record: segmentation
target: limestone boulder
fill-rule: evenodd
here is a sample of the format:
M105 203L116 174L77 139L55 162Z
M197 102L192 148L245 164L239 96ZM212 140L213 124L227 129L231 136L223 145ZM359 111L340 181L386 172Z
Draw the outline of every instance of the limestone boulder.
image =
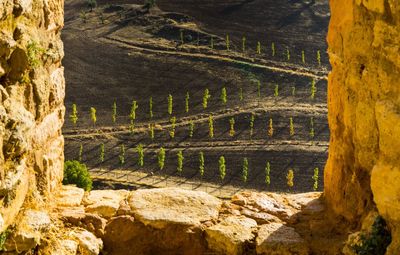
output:
M310 254L310 252L307 244L293 228L284 225L280 223L270 223L260 227L256 241L256 248L257 254L264 255L306 255Z
M60 207L75 207L81 205L84 194L84 190L75 186L71 185L63 185L60 190L56 198L57 205Z
M118 209L119 209L121 201L125 199L128 196L129 192L125 190L93 190L85 197L83 202L86 207L86 212L96 214L106 218L110 218L116 215Z
M166 228L169 225L178 224L176 225L199 226L202 222L217 218L222 204L220 200L204 192L186 190L175 188L164 188L160 189L139 190L132 192L128 201L135 219L136 219L146 225L149 225L155 228L160 229Z
M257 226L256 221L245 217L229 216L217 224L206 229L206 238L209 248L214 251L218 252L222 254L231 255L236 255L247 254L246 246L248 245L255 236L253 232Z
M78 249L81 255L98 255L102 249L103 247L103 243L101 239L96 237L95 235L90 232L86 230L80 229L73 229L75 230L71 231L70 235L74 240L78 242Z

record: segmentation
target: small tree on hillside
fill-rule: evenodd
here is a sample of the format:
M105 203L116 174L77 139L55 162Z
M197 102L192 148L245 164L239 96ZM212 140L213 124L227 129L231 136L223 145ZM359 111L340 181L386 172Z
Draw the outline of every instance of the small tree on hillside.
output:
M96 113L96 109L93 107L91 107L90 110L90 114L91 120L94 126L96 124L97 120Z
M73 124L75 126L78 120L78 113L76 104L72 104L72 110L70 116L69 116L71 121Z
M205 167L205 161L204 154L205 153L201 152L199 154L199 172L201 177L205 176L204 175Z
M92 12L94 8L98 7L97 6L97 1L95 0L86 0L87 7L91 10L89 11Z
M213 117L210 113L209 118L209 137L212 138L214 137L214 128L213 121Z
M190 96L189 92L187 92L185 98L185 112L188 113L189 111L189 104Z
M158 165L160 170L163 170L165 162L165 149L162 147L161 147L158 153Z
M227 92L225 87L223 87L221 91L221 97L220 97L222 104L226 105L227 101Z
M168 111L169 115L172 115L173 109L173 98L171 94L169 94L168 97Z
M103 142L100 146L100 153L99 158L101 163L104 162L105 158L105 146Z
M246 184L248 177L248 165L249 167L248 159L245 157L243 160L242 174L242 178L243 182L245 182Z
M143 167L144 163L144 151L143 146L142 144L138 144L136 150L138 154L138 165L141 167Z
M205 89L203 97L203 101L202 106L203 104L203 109L206 109L208 105L208 101L211 97L211 96L208 89Z
M112 122L115 123L116 123L117 115L117 105L115 100L112 106Z
M224 156L221 156L219 159L219 169L220 179L223 180L224 180L224 179L226 175L226 165Z
M181 174L183 170L183 163L184 159L183 152L182 150L179 150L177 154L177 171Z
M235 124L235 120L233 116L232 119L231 117L229 121L230 123L230 129L229 134L232 138L235 134L235 130L234 126Z

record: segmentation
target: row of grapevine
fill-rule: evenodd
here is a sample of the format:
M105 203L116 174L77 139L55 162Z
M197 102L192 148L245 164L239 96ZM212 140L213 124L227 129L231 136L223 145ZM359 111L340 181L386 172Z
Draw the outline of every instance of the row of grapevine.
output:
M176 172L180 175L184 172L184 161L185 159L183 150L181 149L176 151L176 161L177 165ZM143 144L138 144L134 150L137 156L137 165L140 167L144 167L145 163L145 154ZM248 157L243 158L241 178L244 184L248 181L250 168L249 167L250 163ZM199 152L198 157L198 173L202 179L206 170L206 164L205 155L203 152ZM164 169L166 160L166 151L162 146L157 153L157 164L161 172ZM218 166L220 180L222 181L225 179L227 168L226 160L224 156L220 156L218 162L219 168ZM125 165L127 157L126 154L126 148L124 144L120 145L118 158L121 166ZM271 183L271 178L270 174L271 170L271 165L269 161L267 161L265 167L265 183L268 187ZM288 188L294 187L294 169L289 169L286 176ZM319 168L314 168L314 172L312 178L314 181L313 186L313 190L318 190ZM99 160L101 164L105 161L105 146L103 142L99 147ZM82 162L83 154L83 146L81 143L79 150L78 161Z

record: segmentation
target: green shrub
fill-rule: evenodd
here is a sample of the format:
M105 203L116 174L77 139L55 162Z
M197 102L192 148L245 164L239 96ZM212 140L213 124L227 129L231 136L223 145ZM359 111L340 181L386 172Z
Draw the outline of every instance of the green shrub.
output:
M90 177L89 173L85 164L81 164L80 162L76 161L66 161L64 165L64 173L63 184L65 185L70 184L74 184L78 186L76 187L82 188L87 191L90 191L92 188L92 181Z
M97 1L95 0L86 0L87 6L90 10L91 11L93 11L94 7L95 9L97 5Z
M75 126L78 120L78 113L76 104L72 104L72 111L70 115L69 116L71 121Z
M380 216L377 216L373 224L370 232L366 234L361 234L361 244L357 244L352 247L353 251L358 255L384 255L388 247L392 240L391 234L388 228L384 219Z
M148 125L149 129L149 135L152 141L154 138L154 124L150 124Z
M30 41L27 46L27 53L28 61L31 67L34 68L38 67L41 63L40 59L40 55L44 54L45 52L45 50L44 49L40 47L38 43L34 41Z
M173 138L175 137L176 120L176 119L175 115L173 118L172 116L170 120L171 126L171 128L169 132L170 137Z
M11 234L11 230L9 229L7 229L1 233L0 236L0 251L5 251L5 246L4 248L7 239L10 234Z

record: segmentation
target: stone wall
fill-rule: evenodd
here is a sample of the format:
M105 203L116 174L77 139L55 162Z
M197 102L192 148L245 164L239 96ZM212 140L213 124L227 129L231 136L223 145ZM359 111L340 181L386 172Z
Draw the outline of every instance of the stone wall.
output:
M1 0L0 5L0 232L6 229L14 220L24 202L29 200L30 204L40 203L46 200L51 192L55 190L61 183L63 172L63 145L64 141L61 132L65 109L63 104L65 89L63 69L60 62L63 57L63 46L60 36L61 29L63 25L63 0Z
M332 72L329 77L328 95L329 121L331 137L328 162L325 171L325 195L329 208L352 223L359 224L369 211L377 209L386 220L391 228L393 241L387 254L400 254L400 115L400 2L396 0L331 0L331 18L328 37L330 59L332 66Z

